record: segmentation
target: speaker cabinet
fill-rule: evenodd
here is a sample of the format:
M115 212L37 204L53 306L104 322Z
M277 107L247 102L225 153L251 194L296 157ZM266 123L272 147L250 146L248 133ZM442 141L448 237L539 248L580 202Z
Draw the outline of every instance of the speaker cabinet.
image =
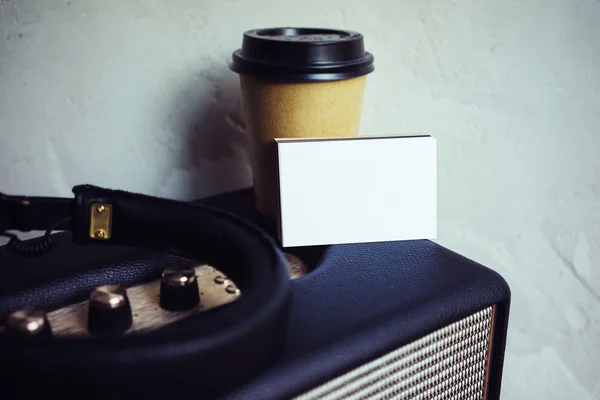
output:
M440 399L499 399L510 302L510 290L504 279L494 271L430 241L411 241L290 248L285 248L294 279L284 340L277 355L237 385L218 385L219 376L196 376L192 368L182 381L189 383L183 397L193 399L208 397L197 391L195 383L210 378L220 389L210 397L230 399ZM52 317L62 308L73 308L97 285L118 283L126 287L149 285L158 291L157 281L165 268L174 266L197 267L198 262L154 252L108 247L80 247L71 245L68 234L54 235L59 247L41 258L20 258L0 250L0 325L11 311L27 307L42 308ZM206 204L234 213L261 227L274 236L276 227L256 213L252 190L243 190L201 200ZM149 381L135 389L135 394L168 395L168 386ZM233 371L244 358L244 351L223 353ZM226 277L198 277L201 294L205 284L226 283ZM133 310L143 309L136 303L138 296L129 295ZM58 393L63 389L46 381L44 387ZM229 287L229 294L219 292L219 296L236 296L235 287ZM202 318L202 313L196 313L188 318ZM85 393L85 388L77 387L78 393ZM94 390L102 390L101 381ZM26 377L30 383L37 377Z

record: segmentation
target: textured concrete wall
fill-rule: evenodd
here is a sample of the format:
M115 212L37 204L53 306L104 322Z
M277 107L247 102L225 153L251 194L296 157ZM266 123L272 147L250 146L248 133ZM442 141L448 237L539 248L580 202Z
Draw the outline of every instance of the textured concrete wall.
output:
M364 135L427 131L439 139L439 206L440 242L501 272L513 287L513 301L503 394L505 399L600 399L600 378L596 369L600 353L600 23L600 3L592 0L369 1L248 1L0 0L0 187L4 192L56 195L69 195L71 185L86 182L187 200L251 184L246 136L240 109L237 77L226 68L232 50L239 46L243 30L259 27L289 25L341 27L364 32L368 48L376 57L376 72L369 76L362 127Z

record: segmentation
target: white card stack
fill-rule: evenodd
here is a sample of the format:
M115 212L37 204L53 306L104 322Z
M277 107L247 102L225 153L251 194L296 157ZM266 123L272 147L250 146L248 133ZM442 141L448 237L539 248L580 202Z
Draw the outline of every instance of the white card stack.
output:
M277 139L280 197L279 234L283 247L435 238L437 234L436 140L429 135L412 136L391 136L332 139Z

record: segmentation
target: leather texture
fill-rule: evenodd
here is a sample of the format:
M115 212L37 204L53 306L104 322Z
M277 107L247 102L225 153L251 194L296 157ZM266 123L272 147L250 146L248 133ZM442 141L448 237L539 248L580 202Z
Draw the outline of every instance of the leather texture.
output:
M282 355L257 377L223 396L228 399L284 399L293 397L363 364L489 306L496 305L492 341L492 354L487 399L499 399L510 306L510 288L504 279L495 271L428 240L404 241L293 248L284 249L308 262L312 272L305 277L292 281L292 305ZM254 210L252 190L243 190L203 200L205 204L222 208L242 216L276 236L276 226L262 217Z
M312 270L308 275L291 282L291 299L288 319L280 353L264 368L254 371L254 376L240 385L220 387L217 397L231 399L278 399L291 398L371 360L484 308L496 304L488 399L499 399L510 297L510 290L504 279L494 271L430 241L411 241L339 245L285 249L307 262ZM126 277L132 281L137 279L130 270L122 268L134 259L145 264L138 269L141 276L152 270L157 273L163 261L154 253L108 249L116 254L108 256L104 246L86 248L81 262L70 255L77 251L72 246L60 247L48 256L65 261L54 273L51 268L37 274L33 280L18 274L20 268L31 273L44 265L42 260L18 260L0 253L0 265L10 265L11 277L0 269L0 281L13 278L20 288L33 288L46 272L50 281L68 281L76 272L87 285L94 271L111 271L111 279ZM248 189L206 199L201 203L239 215L275 236L275 224L261 217L255 210L252 190ZM202 398L203 393L191 385L185 396L191 398ZM231 370L246 356L242 351L231 360ZM7 293L0 295L0 310L5 311ZM96 255L99 260L93 269L85 266L90 264ZM39 300L55 287L39 294Z
M38 383L58 395L74 395L78 390L73 382L86 387L95 396L109 396L129 386L139 388L138 394L168 393L176 396L186 389L186 383L194 380L196 389L211 395L222 387L236 384L264 366L280 347L286 322L290 281L283 255L265 233L243 220L228 213L204 206L87 186L75 187L77 210L73 219L73 241L77 243L102 243L158 249L213 265L233 279L244 294L236 301L221 308L182 320L152 332L107 338L55 338L24 341L5 334L0 340L0 352L4 369L12 371L3 389L24 377L29 383ZM89 237L90 209L94 203L107 203L113 205L112 232L109 240L94 240ZM62 293L68 297L80 291L80 282L69 276L59 280L56 286L43 288L38 300L46 293ZM227 355L231 352L238 355L242 350L246 356L232 370ZM132 275L125 264L110 280L114 283ZM91 272L101 271L102 279L109 279L103 268ZM139 272L148 273L145 265ZM88 276L82 284L90 284ZM26 297L31 291L20 292ZM30 302L27 306L40 306Z

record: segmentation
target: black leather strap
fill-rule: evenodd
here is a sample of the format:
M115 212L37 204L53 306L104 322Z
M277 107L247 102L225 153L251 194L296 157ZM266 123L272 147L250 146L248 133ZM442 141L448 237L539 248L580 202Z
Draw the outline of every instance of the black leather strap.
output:
M73 214L73 199L60 198L42 197L10 196L0 193L0 233L6 230L18 230L24 232L35 230L45 230L51 228L58 230L71 229L68 222L61 223Z
M126 387L139 387L176 394L178 389L188 391L191 381L201 393L208 394L239 382L260 369L277 350L284 333L290 284L284 258L271 238L254 226L230 214L204 206L88 186L79 186L73 189L76 196L73 211L73 242L81 244L107 244L146 248L168 252L211 264L231 277L241 289L243 295L234 303L181 321L151 333L126 335L114 338L56 338L32 341L25 346L9 337L0 338L0 353L5 370L12 371L16 378L36 374L52 382L52 387L68 388L74 381L97 387L98 393L106 393ZM89 236L90 212L92 203L106 203L112 205L112 233L109 240L95 240ZM157 382L157 386L148 385L148 380Z

